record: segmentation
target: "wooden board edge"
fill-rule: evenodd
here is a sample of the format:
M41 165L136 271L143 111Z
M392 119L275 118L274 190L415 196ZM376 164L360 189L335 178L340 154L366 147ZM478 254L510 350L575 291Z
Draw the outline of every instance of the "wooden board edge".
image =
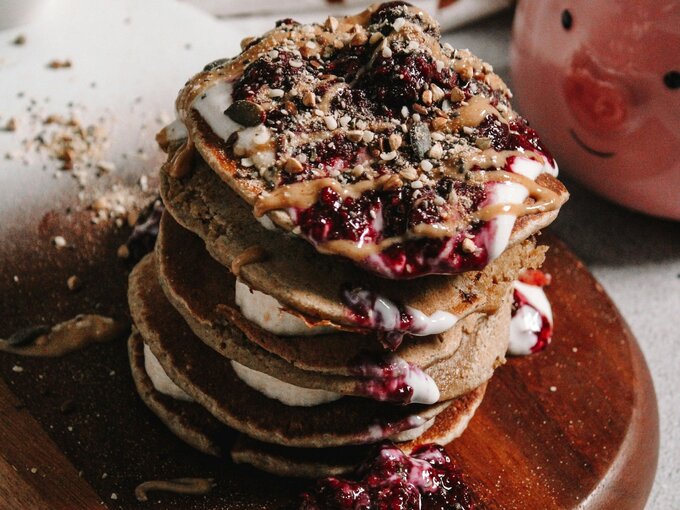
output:
M91 486L81 477L76 469L50 438L40 425L23 406L4 381L0 377L0 436L3 442L3 447L0 451L0 477L3 481L0 491L0 510L15 510L19 508L29 508L37 510L88 510L105 508L104 503Z

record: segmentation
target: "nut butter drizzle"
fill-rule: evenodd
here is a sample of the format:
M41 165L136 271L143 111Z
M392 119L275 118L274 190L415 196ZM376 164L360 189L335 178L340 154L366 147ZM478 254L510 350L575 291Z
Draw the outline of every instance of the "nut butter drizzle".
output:
M343 198L350 197L356 199L368 190L381 189L390 177L386 175L374 180L366 180L350 185L342 185L334 179L327 178L301 182L283 186L267 194L260 195L255 202L255 213L258 217L272 210L293 207L304 209L310 207L316 203L322 189L331 188ZM472 214L472 219L489 222L499 215L511 214L517 217L555 210L561 205L560 195L549 189L522 175L503 170L485 171L466 172L470 180L481 183L501 183L514 182L526 187L533 203L501 203L488 205ZM361 244L347 240L331 240L317 245L317 249L323 253L335 253L355 259L362 258L381 252L392 245L406 240L409 236L396 236L371 244ZM417 225L418 234L426 233L428 237L439 238L455 235L457 230L454 224L444 222L435 224ZM526 157L527 153L506 150L504 154L499 153L504 160L512 156ZM422 232L426 227L428 232Z
M143 502L148 501L148 492L153 491L164 491L178 494L199 495L204 495L209 493L216 485L213 478L179 478L167 480L153 480L144 482L138 485L135 489L135 496L137 500Z
M94 343L105 343L120 337L127 329L127 324L99 315L79 315L74 318L58 324L50 329L32 329L37 335L31 335L31 328L22 330L25 335L22 339L17 333L7 340L0 340L0 351L27 356L40 357L58 357L83 348Z
M251 264L265 260L267 257L266 251L260 245L254 245L247 248L233 259L230 266L232 274L237 277L240 276L241 268L246 265Z

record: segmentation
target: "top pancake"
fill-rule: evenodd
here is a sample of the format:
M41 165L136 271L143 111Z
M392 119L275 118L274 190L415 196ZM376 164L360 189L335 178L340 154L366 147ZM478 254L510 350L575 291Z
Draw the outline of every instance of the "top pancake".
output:
M488 65L467 52L440 45L437 23L416 7L389 4L372 7L359 15L307 26L287 20L258 39L245 41L241 55L213 63L187 83L177 99L177 109L190 137L180 152L171 154L166 170L175 177L185 174L187 154L194 145L217 174L260 215L265 213L280 227L310 241L319 252L343 256L369 270L388 278L409 278L436 273L456 273L483 267L507 246L509 231L500 236L496 219L509 211L499 208L503 204L513 204L510 212L519 218L509 242L520 241L552 221L568 193L555 177L556 165L534 131L511 108L508 89ZM500 192L509 182L525 191L510 198ZM167 129L160 137L165 145L174 134Z
M249 208L199 159L189 175L182 179L175 179L161 172L161 193L167 210L177 222L203 239L211 256L229 269L239 255L252 246L260 246L267 255L265 259L240 267L239 276L249 287L273 296L285 307L312 319L329 321L337 325L353 328L357 325L349 316L341 298L343 287L360 282L362 287L430 315L439 310L447 311L461 317L476 311L494 311L511 283L524 268L539 268L543 260L546 247L537 247L530 241L516 245L482 271L450 276L433 276L407 281L395 281L377 277L359 270L350 262L335 257L320 257L309 245L294 237L270 232L255 221Z

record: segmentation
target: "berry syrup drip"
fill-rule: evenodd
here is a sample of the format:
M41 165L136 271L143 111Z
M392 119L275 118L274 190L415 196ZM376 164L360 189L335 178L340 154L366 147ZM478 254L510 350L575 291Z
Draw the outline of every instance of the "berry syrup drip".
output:
M350 365L352 373L363 378L358 387L359 391L366 396L376 400L404 404L416 403L421 404L433 404L439 400L440 392L434 380L418 367L393 354L371 356L363 355Z
M510 340L508 352L513 355L526 355L544 350L552 339L553 327L552 310L542 287L550 284L551 279L549 275L539 270L526 270L514 285L512 315L510 331Z
M144 207L140 213L126 244L129 251L129 260L134 263L142 259L145 255L153 250L158 235L160 220L164 210L164 206L160 198L156 198Z
M346 308L347 317L360 326L386 333L380 338L385 348L393 351L397 349L403 340L405 334L420 336L439 334L453 327L457 320L457 316L445 311L437 311L429 316L417 309L394 302L387 298L369 290L359 287L347 286L342 292L341 298Z
M417 447L410 455L404 454L395 444L385 443L377 448L372 457L365 462L351 479L331 477L317 481L313 490L302 495L300 510L382 509L397 510L475 510L474 494L464 481L460 471L442 446L435 444L428 444Z

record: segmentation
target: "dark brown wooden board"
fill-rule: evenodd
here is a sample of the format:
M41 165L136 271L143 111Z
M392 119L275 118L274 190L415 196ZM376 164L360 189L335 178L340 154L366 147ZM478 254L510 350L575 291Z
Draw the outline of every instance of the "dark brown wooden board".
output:
M554 277L548 292L556 315L554 343L543 353L509 361L492 380L483 403L464 435L449 447L484 508L525 509L636 509L643 508L653 481L658 451L658 417L654 392L648 370L633 335L603 290L566 246L547 234L542 239L552 246L545 267ZM135 396L127 364L124 338L117 342L95 346L60 359L30 359L0 354L0 373L7 384L0 384L0 509L35 508L101 508L100 498L108 508L165 508L200 509L289 508L308 482L280 479L197 453L173 437ZM127 318L124 296L127 267L115 258L115 249L127 233L88 224L86 213L70 215L49 213L34 221L24 217L25 229L8 229L0 246L0 337L5 337L18 328L39 323L51 324L87 311ZM143 480L182 476L214 476L219 484L214 492L206 497L157 494L146 504L134 500L133 488ZM74 249L57 250L49 243L52 236L61 234L73 241ZM81 292L68 292L65 281L73 273L84 281Z

